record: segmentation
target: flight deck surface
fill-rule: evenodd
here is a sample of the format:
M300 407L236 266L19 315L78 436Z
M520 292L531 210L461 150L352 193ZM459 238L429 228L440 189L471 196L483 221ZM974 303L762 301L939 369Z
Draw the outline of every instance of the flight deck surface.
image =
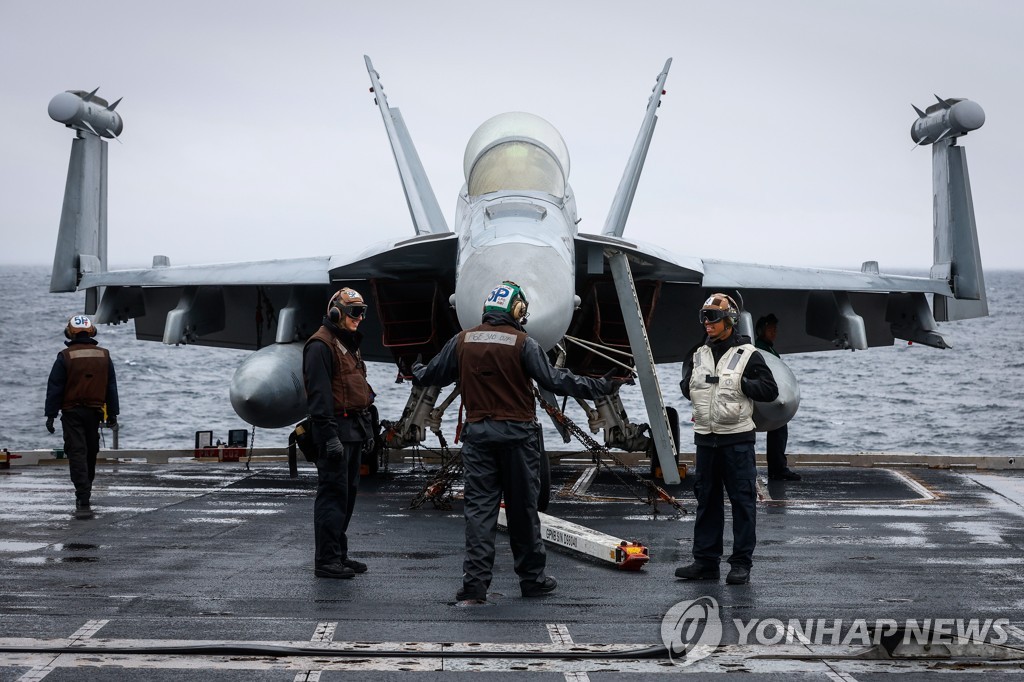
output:
M292 480L285 464L203 463L180 460L167 464L101 463L97 469L93 520L72 519L73 492L64 466L26 466L0 473L0 680L227 680L440 679L441 675L511 679L639 679L685 672L699 679L741 669L760 679L873 680L899 673L915 679L945 672L960 677L1000 671L1003 679L1024 679L1024 474L1012 472L915 468L806 466L800 483L759 480L758 541L750 585L732 586L720 581L676 581L673 569L690 560L693 523L692 477L673 490L692 513L677 518L666 504L655 517L645 503L609 499L629 495L607 472L596 475L580 500L557 497L586 471L587 463L554 466L551 515L648 546L652 559L640 572L626 572L549 547L547 572L560 582L554 595L521 599L506 536L501 532L488 606L458 606L453 595L461 583L463 524L459 499L448 510L407 507L427 475L406 464L363 481L349 533L351 555L369 565L369 572L344 581L313 577L312 507L316 472L305 463ZM721 645L669 660L662 623L675 604L713 599L722 628ZM969 620L996 625L982 643L887 649L858 641L858 628L879 622L947 630ZM788 636L773 644L773 621L790 628Z

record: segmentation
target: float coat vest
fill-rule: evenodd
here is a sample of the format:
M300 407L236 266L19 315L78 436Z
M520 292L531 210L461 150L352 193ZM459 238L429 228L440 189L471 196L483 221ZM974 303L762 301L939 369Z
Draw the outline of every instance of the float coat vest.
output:
M349 351L333 333L322 325L319 330L307 339L306 346L315 340L325 343L332 351L333 369L331 380L332 394L335 413L345 415L349 410L362 411L368 408L373 402L372 391L366 379L366 369L358 350L354 352Z
M523 370L521 356L527 334L508 325L495 326L485 324L460 333L456 349L460 374L460 387L466 411L466 421L472 423L487 419L508 421L531 422L535 420L535 407L532 383Z
M749 432L755 429L753 418L753 401L742 393L741 378L748 362L756 350L752 344L744 344L728 349L715 366L711 348L705 344L694 353L693 368L689 388L693 411L694 432L701 434L733 434Z
M62 411L81 406L101 409L106 401L110 363L109 353L106 349L93 345L76 344L61 351L66 371L66 380L61 407Z

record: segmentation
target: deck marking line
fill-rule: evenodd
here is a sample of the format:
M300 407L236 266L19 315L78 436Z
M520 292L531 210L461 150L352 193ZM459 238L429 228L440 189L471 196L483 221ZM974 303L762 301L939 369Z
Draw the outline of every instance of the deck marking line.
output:
M847 673L829 671L825 673L827 677L835 682L857 682L857 680L851 675Z
M332 641L338 624L338 622L321 621L317 624L315 632L311 640L312 642L329 643ZM293 682L320 682L321 671L317 670L309 670L295 674Z
M557 645L570 646L575 644L565 624L547 624L546 628L552 643Z
M72 645L83 640L88 640L98 631L107 624L110 620L91 620L86 622L83 626L70 637Z

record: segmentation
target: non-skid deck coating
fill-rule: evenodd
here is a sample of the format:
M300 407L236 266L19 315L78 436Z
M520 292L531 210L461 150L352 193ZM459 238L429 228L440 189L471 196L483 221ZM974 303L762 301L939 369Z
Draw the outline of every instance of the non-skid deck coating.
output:
M425 476L404 466L363 482L350 532L352 555L368 563L370 572L345 581L318 579L312 573L312 504L316 472L304 464L297 479L288 479L286 464L176 463L164 465L100 464L94 493L95 519L72 520L73 495L65 466L22 467L0 476L0 680L238 680L439 679L441 675L503 679L600 680L682 673L712 678L725 671L745 670L756 679L871 680L897 673L911 680L940 673L963 676L1000 671L1002 679L1024 678L1024 478L1021 473L803 466L804 482L759 482L758 539L751 585L676 581L672 571L689 560L694 516L652 515L640 502L553 500L549 514L649 546L653 560L637 574L549 550L548 571L560 581L556 594L540 599L521 599L506 536L501 534L489 606L466 608L453 604L461 578L463 531L460 502L449 511L406 508ZM922 622L939 619L1006 619L1008 640L1000 647L935 648L916 659L879 660L859 657L865 646L803 643L798 636L775 646L742 639L732 620L842 619L845 629L860 619ZM706 596L718 601L724 630L722 648L684 668L662 654L662 619L674 604ZM600 473L585 492L596 498L629 496L607 473ZM587 466L567 465L554 468L555 489L576 482ZM686 481L676 491L692 512L693 496Z

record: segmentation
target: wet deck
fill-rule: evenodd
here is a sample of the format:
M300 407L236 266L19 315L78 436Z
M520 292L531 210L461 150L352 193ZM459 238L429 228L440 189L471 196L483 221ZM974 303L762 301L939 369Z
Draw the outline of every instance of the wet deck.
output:
M352 554L370 565L369 573L344 582L313 577L311 516L315 471L303 463L298 479L289 479L286 463L239 464L180 461L162 465L101 463L94 493L95 519L71 519L73 497L65 466L27 466L0 473L0 681L149 679L294 680L413 677L424 680L461 672L466 680L486 672L511 679L594 680L684 672L710 678L731 670L760 674L754 679L870 680L887 675L1008 673L1000 679L1024 678L1024 475L1019 471L803 466L804 482L759 482L758 546L750 585L676 581L672 571L690 558L693 516L652 515L640 502L553 500L549 514L649 546L653 560L640 573L628 573L552 550L547 567L559 581L558 592L542 599L520 599L505 536L500 537L490 606L467 608L453 604L461 573L461 503L449 511L406 508L425 478L404 464L364 482L350 531ZM1003 619L994 645L899 648L886 660L880 648L842 640L859 619L937 624L936 619ZM713 597L723 624L723 646L683 668L663 652L662 621L674 604ZM820 632L794 633L778 645L758 641L753 622L842 619L842 635L815 641ZM600 474L587 492L596 497L627 495L607 474ZM563 464L552 470L556 486L575 483L587 464ZM685 480L676 492L692 510L693 497Z

